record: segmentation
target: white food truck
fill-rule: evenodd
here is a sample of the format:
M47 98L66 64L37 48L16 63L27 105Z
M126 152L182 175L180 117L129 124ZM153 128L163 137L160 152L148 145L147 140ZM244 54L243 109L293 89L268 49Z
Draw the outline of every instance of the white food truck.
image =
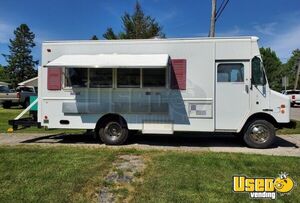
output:
M258 148L266 148L274 142L275 129L290 125L290 107L288 97L274 91L270 89L267 80L260 55L257 37L235 37L231 38L153 39L145 40L54 41L44 42L42 46L42 63L38 74L38 121L41 125L50 128L81 129L94 130L96 135L105 143L111 145L118 145L125 142L131 130L137 130L145 134L172 134L179 131L189 132L229 132L241 135L248 146Z

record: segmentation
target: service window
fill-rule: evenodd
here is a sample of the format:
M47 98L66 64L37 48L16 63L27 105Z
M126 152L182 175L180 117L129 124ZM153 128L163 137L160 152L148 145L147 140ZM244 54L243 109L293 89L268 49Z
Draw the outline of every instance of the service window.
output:
M90 88L112 88L113 78L113 73L112 69L108 69L104 68L103 69L91 68L90 71L89 76L90 74Z
M244 82L244 68L243 64L219 64L217 70L217 81L220 82Z
M86 68L65 68L65 87L87 87L88 85L88 69Z
M141 77L140 73L140 69L136 68L137 69L131 69L125 68L123 69L117 69L117 87L120 88L139 88L140 86L140 77Z
M164 68L158 68L160 69L155 68L157 69L143 69L142 71L143 83L143 87L165 87L166 85L166 69Z

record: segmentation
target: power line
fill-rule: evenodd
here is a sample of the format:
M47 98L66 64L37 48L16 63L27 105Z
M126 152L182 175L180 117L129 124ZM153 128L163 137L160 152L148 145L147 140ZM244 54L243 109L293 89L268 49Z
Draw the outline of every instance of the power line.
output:
M223 0L219 8L216 13L216 15L215 22L216 22L223 12L229 2L229 0Z
M223 0L221 4L217 10L216 15L215 13L215 18L217 16L220 10L220 8L222 8L225 1L226 0Z

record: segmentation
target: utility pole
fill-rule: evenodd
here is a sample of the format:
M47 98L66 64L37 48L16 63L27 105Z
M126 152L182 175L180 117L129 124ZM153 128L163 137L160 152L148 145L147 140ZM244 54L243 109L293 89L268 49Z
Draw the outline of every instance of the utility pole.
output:
M297 69L297 71L296 78L294 86L294 90L296 90L298 86L299 77L300 71L300 57L297 62L298 62Z
M210 26L209 37L215 37L215 30L216 14L216 0L211 0L212 2L212 8L211 17Z

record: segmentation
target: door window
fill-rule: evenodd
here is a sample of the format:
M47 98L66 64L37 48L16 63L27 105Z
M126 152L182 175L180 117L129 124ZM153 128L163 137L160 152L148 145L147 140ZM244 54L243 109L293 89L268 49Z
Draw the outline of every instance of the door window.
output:
M264 85L266 84L266 80L263 66L262 65L261 59L257 57L254 57L252 60L252 84L255 85Z
M242 64L219 64L217 70L217 81L220 82L244 82L244 65Z

